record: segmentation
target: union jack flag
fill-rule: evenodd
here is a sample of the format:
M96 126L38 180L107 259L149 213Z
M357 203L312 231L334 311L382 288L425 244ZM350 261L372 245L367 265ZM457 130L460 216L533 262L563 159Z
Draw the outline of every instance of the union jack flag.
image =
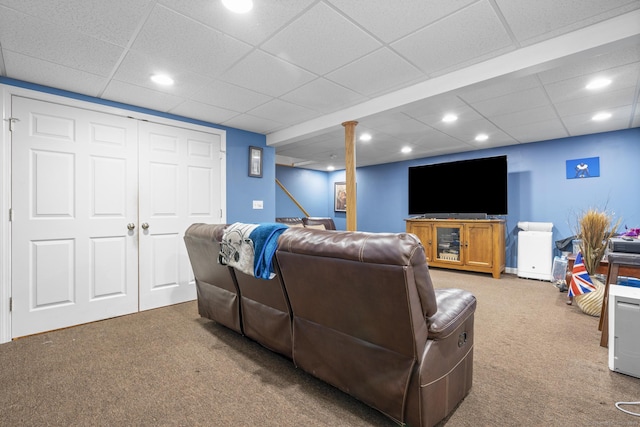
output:
M571 280L568 292L568 297L585 294L597 289L591 280L584 265L584 264L581 252L579 252L576 257L573 267Z

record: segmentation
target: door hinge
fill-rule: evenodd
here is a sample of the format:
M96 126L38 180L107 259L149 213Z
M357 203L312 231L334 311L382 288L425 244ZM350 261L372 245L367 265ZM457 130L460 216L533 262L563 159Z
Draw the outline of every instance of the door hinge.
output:
M12 312L12 297L10 297L9 300L9 312Z
M9 222L12 222L13 218L13 213L12 208L9 208Z

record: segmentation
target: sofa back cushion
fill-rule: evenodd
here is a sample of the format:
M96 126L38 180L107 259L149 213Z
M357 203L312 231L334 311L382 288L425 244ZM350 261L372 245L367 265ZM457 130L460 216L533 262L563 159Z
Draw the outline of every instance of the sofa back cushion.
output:
M383 412L402 423L405 394L412 370L427 342L427 326L425 318L437 312L435 295L428 273L424 251L417 237L410 234L391 234L316 230L307 228L288 230L281 235L276 255L293 312L293 358L296 365Z

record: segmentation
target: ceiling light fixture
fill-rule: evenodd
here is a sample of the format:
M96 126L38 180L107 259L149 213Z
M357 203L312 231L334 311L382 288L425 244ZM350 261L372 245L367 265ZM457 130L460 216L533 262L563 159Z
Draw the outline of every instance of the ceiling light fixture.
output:
M222 0L223 5L232 12L240 14L246 13L253 9L253 0Z
M401 150L401 152L407 154L405 153L410 153L412 150L412 148L408 147L403 147Z
M331 165L327 167L327 170L330 171L334 171L335 169L335 167Z
M168 85L172 85L175 81L170 77L166 75L162 74L156 74L151 76L151 80L157 84L168 86Z
M597 121L603 121L608 119L612 117L612 114L607 112L602 112L598 113L592 117L592 120Z
M586 89L593 90L602 88L607 86L612 82L610 79L604 78L599 78L592 80L586 87Z
M371 134L365 133L360 136L360 140L366 142L366 141L370 141L372 138Z
M480 142L488 140L489 136L485 134L480 134L475 137L475 140Z
M456 121L458 118L458 116L454 114L446 114L442 119L442 121L447 123Z

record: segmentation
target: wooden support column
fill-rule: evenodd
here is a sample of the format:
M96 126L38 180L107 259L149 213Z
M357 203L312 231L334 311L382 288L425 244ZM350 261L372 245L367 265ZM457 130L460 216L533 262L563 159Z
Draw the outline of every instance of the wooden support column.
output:
M357 211L356 206L357 202L356 187L356 155L355 132L355 128L358 123L357 121L348 121L341 124L345 127L345 155L346 177L346 191L347 195L346 208L346 231L357 231Z

